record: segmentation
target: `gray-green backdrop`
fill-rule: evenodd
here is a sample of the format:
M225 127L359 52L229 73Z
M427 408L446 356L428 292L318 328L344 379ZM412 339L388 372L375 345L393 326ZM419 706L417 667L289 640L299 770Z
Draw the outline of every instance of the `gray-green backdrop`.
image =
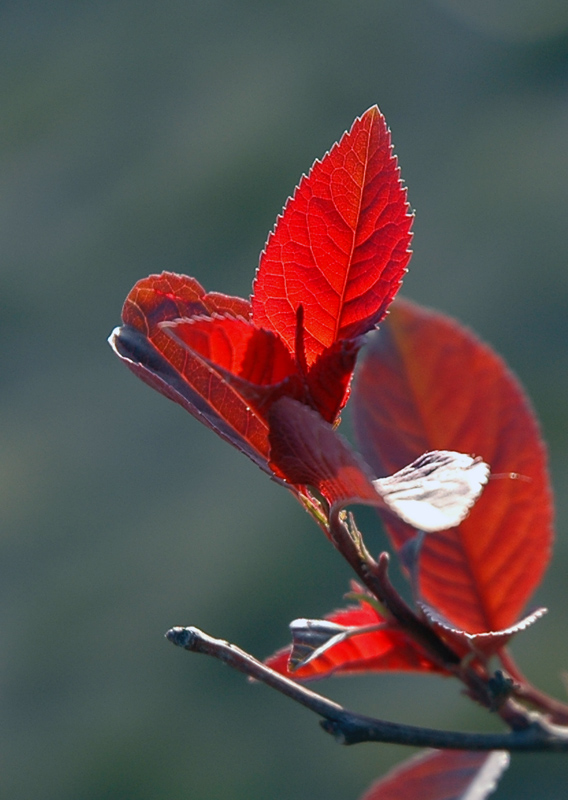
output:
M503 353L528 388L549 441L558 508L556 558L536 599L552 611L513 646L523 669L546 690L562 695L561 670L567 667L568 474L568 6L565 0L249 0L122 0L107 2L21 0L0 3L0 381L0 784L2 796L14 800L355 800L375 777L407 754L401 748L369 745L343 749L322 733L311 714L213 662L172 648L162 637L171 624L195 624L264 656L287 641L287 622L297 616L319 616L339 604L350 574L299 506L236 452L175 406L137 381L113 356L104 339L118 322L123 299L136 279L163 269L192 273L208 288L247 296L264 238L299 177L367 107L377 102L387 117L416 215L414 253L404 291L409 297L460 317ZM321 689L357 710L420 724L488 729L497 726L441 678L379 677L328 681ZM567 758L527 756L515 758L497 797L558 799L566 797ZM386 543L370 514L364 520L375 549Z

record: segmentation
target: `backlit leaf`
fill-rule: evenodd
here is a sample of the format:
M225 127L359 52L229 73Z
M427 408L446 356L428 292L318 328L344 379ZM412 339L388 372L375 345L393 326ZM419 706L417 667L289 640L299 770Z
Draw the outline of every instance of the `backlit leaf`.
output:
M290 647L280 650L264 663L281 673L300 680L312 680L331 676L365 672L398 671L443 672L420 648L416 643L395 627L389 626L379 612L368 603L360 602L358 606L353 606L333 612L324 619L341 627L363 627L384 624L385 628L353 636L327 649L320 655L303 666L293 670L289 670Z
M498 781L509 763L508 753L504 751L494 751L489 753L466 751L444 751L434 750L416 756L400 764L378 781L362 796L359 800L409 800L413 798L421 800L483 800L495 790Z
M211 364L173 339L163 328L163 323L183 317L221 313L244 317L249 314L249 304L241 299L215 293L207 294L196 280L171 273L163 273L139 281L128 295L123 308L123 326L114 330L109 340L116 353L130 369L148 384L179 404L247 455L268 473L268 427L265 420Z
M234 374L242 379L262 386L276 384L284 380L295 372L295 365L289 352L279 338L271 332L256 327L241 318L215 316L211 318L197 317L162 323L161 328L178 343L206 359L214 365Z
M548 564L552 540L552 507L545 452L533 412L517 381L502 361L487 345L449 318L405 301L399 301L366 351L353 393L352 403L356 431L362 453L376 475L387 475L430 449L449 449L479 456L491 466L492 478L466 520L459 527L426 536L421 550L419 590L424 599L455 626L470 633L497 631L514 625ZM415 531L392 517L387 522L388 530L397 548L415 535Z
M253 289L252 306L254 324L278 332L292 353L295 349L296 311L301 304L304 309L306 362L310 367L322 352L340 340L353 339L373 328L383 317L402 280L409 258L410 228L412 222L396 159L392 153L390 134L383 117L375 105L355 121L352 127L321 161L315 162L308 176L304 176L279 218L262 254Z

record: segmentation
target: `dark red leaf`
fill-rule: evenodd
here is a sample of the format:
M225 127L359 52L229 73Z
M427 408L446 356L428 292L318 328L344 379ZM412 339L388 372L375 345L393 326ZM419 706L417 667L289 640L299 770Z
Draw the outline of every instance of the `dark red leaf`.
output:
M179 404L247 455L268 473L268 426L263 416L206 360L175 341L163 328L163 323L182 317L218 313L234 313L236 317L248 315L249 304L245 301L216 293L206 294L198 282L191 278L170 273L161 273L138 282L129 294L123 308L123 326L113 332L109 340L115 351L131 370L148 384ZM238 319L237 324L247 324Z
M466 751L428 751L403 762L374 784L359 800L418 800L483 800L493 792L499 779L509 763L509 755L504 751L494 751L489 753Z
M361 342L357 340L337 342L319 356L307 373L307 385L311 397L316 408L326 421L333 423L348 400L351 380Z
M487 465L462 454L445 451L436 451L424 454L402 470L384 479L374 480L369 468L340 435L314 411L289 397L283 397L272 405L269 414L271 454L271 465L275 473L292 484L313 486L325 497L334 513L350 503L359 503L381 507L425 531L438 530L449 526L464 517L487 479Z
M502 630L515 624L530 595L540 581L549 559L552 540L552 508L545 453L534 414L516 379L493 351L453 320L410 303L398 301L366 353L352 397L355 426L363 456L379 476L391 473L429 449L450 449L481 456L491 467L492 478L467 519L457 528L426 536L420 558L420 591L423 598L455 626L470 633ZM414 535L416 531L392 518L387 521L388 530L397 548Z
M365 672L398 671L443 672L416 644L401 631L387 626L382 629L354 636L338 644L334 645L304 666L292 671L288 667L291 650L290 646L277 652L264 663L281 673L300 680L312 680L331 676ZM385 623L385 619L369 603L362 602L357 606L353 606L332 612L325 619L338 625L349 627L360 627Z
M319 414L306 406L285 396L272 405L269 415L271 458L271 466L276 473L293 485L309 485L315 487L334 508L338 509L351 502L378 504L382 501L374 487L369 469L331 425L325 422Z
M307 364L311 366L322 352L338 341L353 339L373 328L383 317L402 280L409 258L410 228L412 222L396 159L392 154L390 133L376 105L355 121L352 127L321 161L315 162L308 176L303 178L284 210L266 244L255 280L252 301L254 323L279 334L292 353L295 347L297 308L303 304L305 317L305 351Z

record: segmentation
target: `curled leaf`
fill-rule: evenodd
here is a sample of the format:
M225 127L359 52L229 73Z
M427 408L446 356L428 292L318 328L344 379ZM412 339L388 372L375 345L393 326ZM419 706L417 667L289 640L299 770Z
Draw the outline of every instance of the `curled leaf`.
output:
M109 343L121 360L140 378L149 385L183 407L222 437L247 455L264 470L268 472L268 424L251 406L218 372L197 353L190 353L163 330L163 325L173 320L198 315L227 314L245 319L250 315L250 304L243 299L216 293L207 294L201 285L193 278L166 272L144 278L135 285L127 297L123 307L123 325L111 333Z
M334 645L346 640L349 632L359 630L355 628L350 628L325 620L300 618L292 621L289 626L292 637L292 647L289 658L289 671L294 671L298 668L306 665L316 658L322 655L328 649Z
M428 532L452 527L460 523L467 515L480 494L489 477L489 467L479 458L474 458L465 454L449 451L432 451L424 454L409 465L391 476L373 481L375 487L390 508L402 519L415 527Z

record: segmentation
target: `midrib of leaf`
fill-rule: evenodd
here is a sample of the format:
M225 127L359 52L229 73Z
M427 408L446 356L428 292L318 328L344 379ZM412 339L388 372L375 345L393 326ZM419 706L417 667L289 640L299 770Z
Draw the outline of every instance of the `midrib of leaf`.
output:
M340 325L344 309L346 291L349 279L353 257L356 247L357 232L361 215L361 210L366 183L366 179L369 163L369 149L372 136L374 121L373 121L367 135L366 152L365 156L363 177L359 194L359 205L356 218L357 219L356 226L352 231L352 243L345 271L342 290L340 296L340 308L335 323L333 342L337 341L341 325Z

